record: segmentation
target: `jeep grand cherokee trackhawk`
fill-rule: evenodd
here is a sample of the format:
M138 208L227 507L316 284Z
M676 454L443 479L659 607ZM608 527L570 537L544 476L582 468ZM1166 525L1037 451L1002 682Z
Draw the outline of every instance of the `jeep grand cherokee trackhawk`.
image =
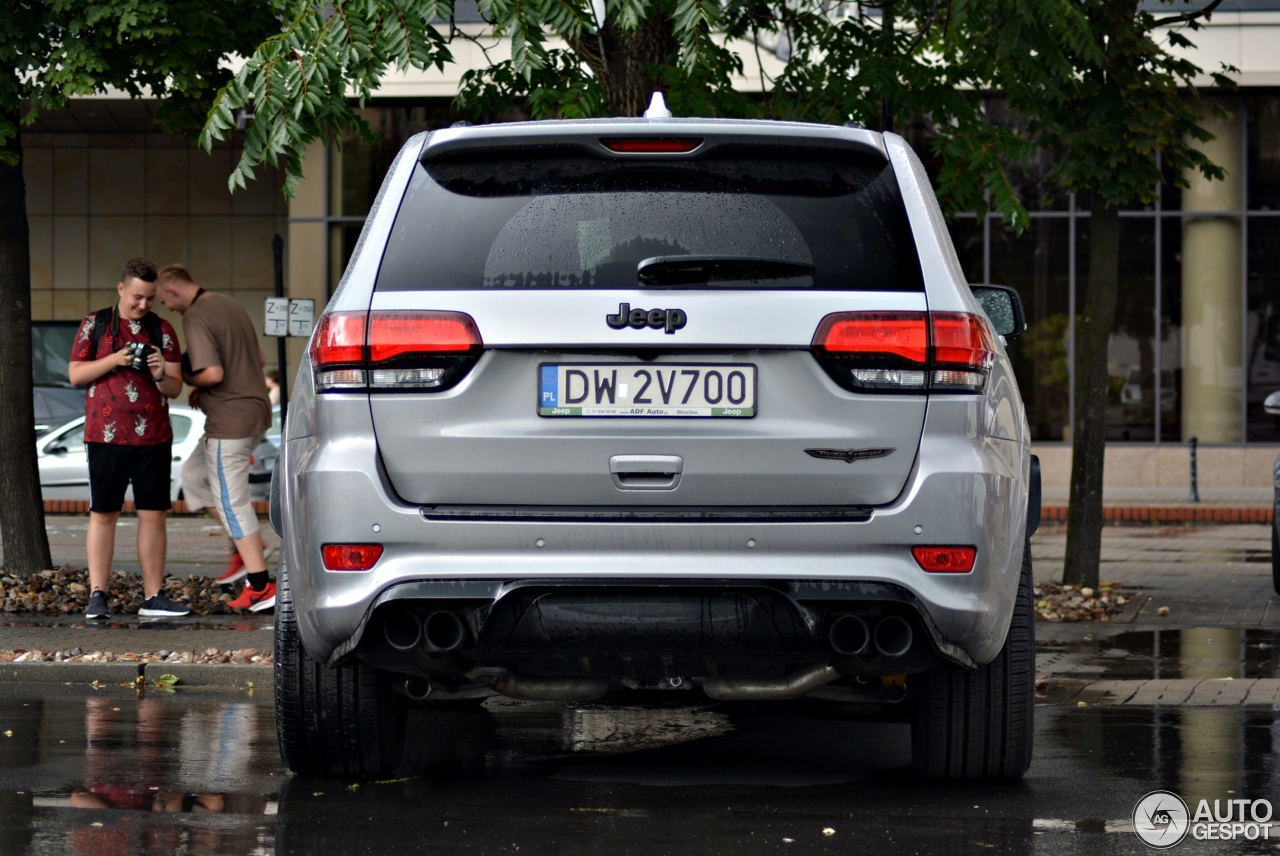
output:
M1028 541L1039 508L1024 412L1003 342L1026 326L1012 291L966 284L923 167L901 137L855 128L781 122L648 118L460 126L412 137L391 166L339 287L319 320L298 376L273 489L273 521L283 534L276 633L276 701L282 757L298 773L384 776L398 769L413 709L492 697L583 702L663 690L694 700L824 699L897 715L912 726L914 768L926 778L1016 780L1029 766L1033 733L1033 622Z

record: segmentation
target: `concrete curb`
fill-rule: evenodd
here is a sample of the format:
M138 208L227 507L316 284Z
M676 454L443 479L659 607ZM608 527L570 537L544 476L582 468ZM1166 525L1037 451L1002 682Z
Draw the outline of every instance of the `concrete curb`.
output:
M153 663L128 662L74 663L31 662L0 664L0 683L48 683L89 685L95 682L106 685L134 682L141 675L148 684L169 673L179 679L178 687L207 687L269 689L273 686L273 670L271 665Z

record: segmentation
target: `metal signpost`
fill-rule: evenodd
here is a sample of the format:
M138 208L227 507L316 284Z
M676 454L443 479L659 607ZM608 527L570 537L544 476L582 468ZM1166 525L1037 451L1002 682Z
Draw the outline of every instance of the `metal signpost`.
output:
M288 398L286 337L309 338L314 324L315 310L315 301L311 299L289 299L284 296L283 269L283 238L277 233L273 238L272 245L275 267L275 296L265 298L264 335L276 337L278 342L278 359L282 437L287 411Z

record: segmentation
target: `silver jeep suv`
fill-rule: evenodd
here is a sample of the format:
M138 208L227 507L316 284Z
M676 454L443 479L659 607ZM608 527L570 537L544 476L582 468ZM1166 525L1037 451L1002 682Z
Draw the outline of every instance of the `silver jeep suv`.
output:
M1029 540L1039 508L1025 415L1003 341L1025 327L1014 292L966 284L924 169L901 137L854 128L779 122L660 118L459 126L411 138L388 173L339 288L319 320L296 384L272 492L272 520L283 537L276 630L276 701L281 754L301 774L390 775L404 763L406 729L415 709L494 697L582 702L663 691L694 702L818 698L911 722L914 768L931 779L1019 779L1032 755L1034 651Z

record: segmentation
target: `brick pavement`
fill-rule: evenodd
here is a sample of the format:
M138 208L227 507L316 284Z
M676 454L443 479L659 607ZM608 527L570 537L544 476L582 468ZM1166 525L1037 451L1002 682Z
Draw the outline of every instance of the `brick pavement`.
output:
M1273 706L1280 702L1280 654L1269 653L1280 650L1280 599L1273 588L1269 524L1180 524L1111 526L1104 528L1101 579L1121 582L1130 601L1110 622L1037 623L1039 695L1048 700L1081 705L1176 706ZM1036 580L1060 579L1065 547L1065 527L1049 524L1032 539Z

